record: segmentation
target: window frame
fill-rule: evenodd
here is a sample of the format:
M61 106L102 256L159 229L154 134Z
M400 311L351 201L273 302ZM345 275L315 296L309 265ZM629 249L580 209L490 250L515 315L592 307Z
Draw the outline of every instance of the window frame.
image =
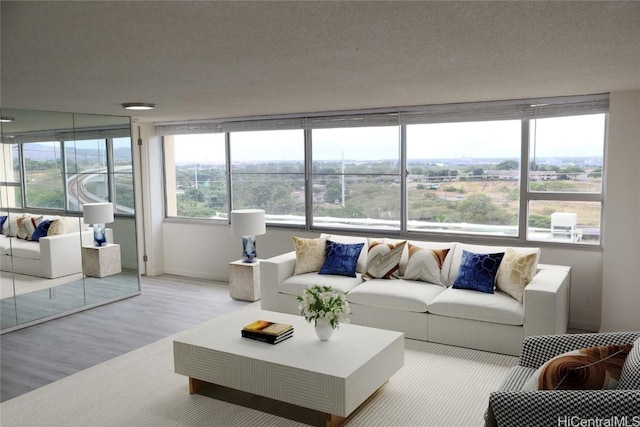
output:
M602 229L605 204L604 192L606 175L606 157L609 93L588 95L455 104L433 105L287 115L263 117L248 117L217 121L156 124L158 136L199 133L206 129L209 133L225 132L226 136L227 188L230 212L233 208L229 145L230 135L234 132L259 129L303 129L305 150L305 217L304 226L298 223L293 224L273 223L267 217L267 225L280 228L291 228L314 232L331 232L351 234L362 233L406 238L446 240L523 245L539 245L601 250L605 236ZM521 121L519 217L517 223L517 236L482 235L474 234L407 230L408 214L407 175L407 126L411 124L516 119ZM400 229L378 229L355 227L336 228L313 224L313 145L313 131L318 128L366 126L366 122L375 125L395 124L399 126L400 142L400 207ZM604 114L604 127L602 161L602 183L599 192L537 192L529 190L530 164L530 122L537 118L581 115L594 113ZM529 203L539 200L600 202L600 237L597 244L538 240L528 239ZM193 222L193 218L167 216L165 210L165 220Z

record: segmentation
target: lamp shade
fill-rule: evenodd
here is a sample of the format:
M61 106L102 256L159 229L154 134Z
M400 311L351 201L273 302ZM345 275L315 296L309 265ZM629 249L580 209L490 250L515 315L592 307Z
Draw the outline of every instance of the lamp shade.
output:
M265 214L265 210L255 209L243 209L241 210L235 210L231 211L231 228L232 234L242 236L252 236L266 234Z
M83 215L85 224L102 224L114 222L113 204L109 202L103 203L89 203L83 205Z

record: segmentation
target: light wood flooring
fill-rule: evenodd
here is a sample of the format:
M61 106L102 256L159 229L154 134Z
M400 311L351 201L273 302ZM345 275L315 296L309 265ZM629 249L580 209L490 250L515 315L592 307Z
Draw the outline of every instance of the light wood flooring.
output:
M206 321L218 315L227 313L251 303L230 299L228 284L224 283L167 275L152 277L143 276L141 295L5 334L0 336L0 401L5 401L67 376Z

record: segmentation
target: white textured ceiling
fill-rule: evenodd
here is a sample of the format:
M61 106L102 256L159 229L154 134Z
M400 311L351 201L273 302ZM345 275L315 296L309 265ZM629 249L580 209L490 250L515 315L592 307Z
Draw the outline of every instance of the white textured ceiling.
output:
M640 1L571 2L518 1L506 2L416 2L394 1L383 2L313 1L286 2L200 1L90 1L42 2L0 1L1 22L1 105L5 108L26 108L120 115L127 114L119 105L124 102L152 102L158 104L155 111L134 113L140 121L170 121L354 109L596 93L640 88Z

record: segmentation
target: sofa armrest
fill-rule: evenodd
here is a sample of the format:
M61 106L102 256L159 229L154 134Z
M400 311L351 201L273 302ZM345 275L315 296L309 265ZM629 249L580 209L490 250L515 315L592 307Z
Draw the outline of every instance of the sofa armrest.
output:
M566 333L569 319L570 267L560 266L550 266L541 264L538 272L524 290L523 308L524 312L524 336L555 334Z
M631 344L640 336L640 332L608 332L606 333L591 333L536 336L525 337L523 342L519 365L536 369L552 358L564 353L582 348L605 345L620 344Z
M485 417L486 426L504 426L508 427L594 425L606 425L602 424L590 424L585 420L622 419L626 418L628 424L610 424L614 425L640 425L640 417L638 406L640 399L640 391L636 390L560 390L562 391L500 392L490 393L488 410Z
M93 234L91 230L81 232L74 232L51 236L43 237L39 239L41 270L43 277L50 278L55 278L82 272L81 242L87 239L92 239Z
M262 310L280 311L279 306L279 298L278 296L280 284L289 277L293 276L296 261L295 250L281 255L260 261L260 276L261 306Z

